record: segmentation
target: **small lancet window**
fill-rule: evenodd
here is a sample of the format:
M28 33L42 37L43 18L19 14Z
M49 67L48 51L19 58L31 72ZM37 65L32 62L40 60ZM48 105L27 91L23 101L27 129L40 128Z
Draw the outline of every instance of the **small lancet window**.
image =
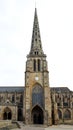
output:
M37 42L37 39L34 40Z
M38 51L35 51L35 55L38 55Z
M33 65L33 70L36 71L36 60L34 58Z
M38 56L38 52L37 50L37 54Z
M36 51L35 54L36 56Z

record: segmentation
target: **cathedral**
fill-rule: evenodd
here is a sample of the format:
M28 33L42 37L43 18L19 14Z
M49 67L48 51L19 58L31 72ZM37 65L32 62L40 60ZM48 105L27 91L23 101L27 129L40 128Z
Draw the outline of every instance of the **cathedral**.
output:
M73 92L66 87L50 87L49 84L49 72L47 64L46 56L42 48L42 44L41 40L40 31L37 13L37 9L35 8L34 18L32 34L31 46L30 51L27 56L26 66L25 75L25 86L19 86L21 87L16 86L0 87L0 120L6 120L19 121L23 121L26 125L31 124L35 124L50 125L48 126L55 124L55 125L60 124L73 124Z

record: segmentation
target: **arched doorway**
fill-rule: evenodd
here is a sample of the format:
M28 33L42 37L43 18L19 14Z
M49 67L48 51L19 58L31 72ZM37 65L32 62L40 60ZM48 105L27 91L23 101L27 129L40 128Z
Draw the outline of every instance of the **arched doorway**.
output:
M12 116L11 112L9 112L8 115L8 119L10 120Z
M65 110L64 115L64 119L71 119L71 112L69 110Z
M32 111L32 116L33 124L43 124L44 119L42 118L44 118L43 113L43 111L38 105L34 107Z
M52 110L52 124L54 125L55 124L54 117L54 110Z
M23 119L23 113L21 108L18 108L18 121L22 121Z
M6 120L11 120L12 116L11 110L7 107L6 107L3 114L3 119Z

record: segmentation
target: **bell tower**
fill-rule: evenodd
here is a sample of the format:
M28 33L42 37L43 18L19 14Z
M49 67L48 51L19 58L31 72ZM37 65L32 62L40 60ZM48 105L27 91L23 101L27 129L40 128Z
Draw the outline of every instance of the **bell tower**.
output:
M49 78L49 72L47 66L46 56L43 51L42 46L40 32L38 19L37 14L37 9L35 8L34 20L33 25L32 37L31 44L31 48L29 54L27 56L26 66L25 77L25 84L24 101L24 113L25 123L28 124L42 124L51 125L51 121L52 119L51 114L52 116L51 111L52 111L51 108L51 99L50 95Z

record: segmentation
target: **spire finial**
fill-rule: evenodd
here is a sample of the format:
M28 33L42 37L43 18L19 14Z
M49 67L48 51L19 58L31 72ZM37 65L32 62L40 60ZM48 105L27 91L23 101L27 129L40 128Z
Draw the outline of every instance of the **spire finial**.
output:
M36 8L36 0L35 1L35 10Z
M36 0L35 2L35 9L36 7Z

